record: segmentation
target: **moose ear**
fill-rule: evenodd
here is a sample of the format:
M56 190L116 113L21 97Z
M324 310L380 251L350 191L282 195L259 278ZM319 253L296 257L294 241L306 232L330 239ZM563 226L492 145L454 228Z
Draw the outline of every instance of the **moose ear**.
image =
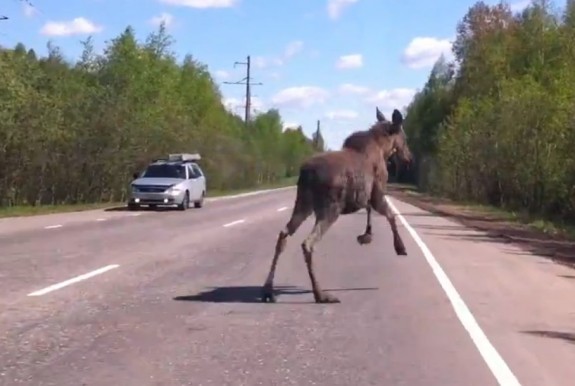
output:
M392 135L398 134L402 129L403 117L400 111L396 109L392 112L392 120L391 124L388 129L388 133Z
M394 110L392 114L392 123L395 125L400 125L402 124L404 119L403 116L399 110L395 109Z
M378 107L376 107L376 115L377 121L381 122L385 122L386 120L385 116L382 114Z

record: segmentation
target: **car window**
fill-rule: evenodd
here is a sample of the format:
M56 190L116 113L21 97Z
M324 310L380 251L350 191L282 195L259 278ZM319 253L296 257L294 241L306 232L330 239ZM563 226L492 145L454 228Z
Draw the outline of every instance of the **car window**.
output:
M190 180L191 179L195 178L195 172L192 167L192 166L188 164L187 167L189 175Z
M181 165L160 164L158 165L149 165L146 169L142 177L165 178L176 178L185 179L186 175L185 168Z
M194 168L194 172L198 177L203 176L203 172L199 166L194 164L195 165L192 165L193 170Z

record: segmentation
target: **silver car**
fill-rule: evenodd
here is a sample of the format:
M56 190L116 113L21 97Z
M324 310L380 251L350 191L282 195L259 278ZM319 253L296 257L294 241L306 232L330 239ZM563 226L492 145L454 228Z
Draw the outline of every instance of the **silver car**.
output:
M202 170L196 162L201 157L197 154L170 154L168 158L154 161L140 174L136 173L133 175L134 179L131 184L131 191L127 207L132 210L137 209L142 205L153 207L160 205L171 206L175 205L181 210L187 210L192 202L196 208L202 207L206 192L206 179Z

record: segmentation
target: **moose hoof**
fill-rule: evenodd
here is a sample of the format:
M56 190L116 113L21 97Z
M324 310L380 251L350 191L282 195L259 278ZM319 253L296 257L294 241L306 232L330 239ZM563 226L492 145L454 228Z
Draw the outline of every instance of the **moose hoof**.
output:
M267 303L265 302L275 303L276 301L275 295L273 294L273 290L271 287L265 286L264 287L262 291L262 302Z
M399 256L406 256L407 254L405 247L396 247L396 254Z
M372 235L370 234L363 234L358 236L357 237L357 242L361 245L363 245L370 244L372 240Z
M328 293L323 293L323 292L318 296L315 298L316 303L340 303L340 300L336 297Z

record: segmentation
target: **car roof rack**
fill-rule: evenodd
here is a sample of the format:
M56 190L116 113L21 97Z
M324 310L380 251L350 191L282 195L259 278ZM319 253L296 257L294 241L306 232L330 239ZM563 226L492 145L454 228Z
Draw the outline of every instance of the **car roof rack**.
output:
M169 154L168 159L168 161L187 162L193 162L198 161L202 158L201 157L199 153L175 153L173 154Z

